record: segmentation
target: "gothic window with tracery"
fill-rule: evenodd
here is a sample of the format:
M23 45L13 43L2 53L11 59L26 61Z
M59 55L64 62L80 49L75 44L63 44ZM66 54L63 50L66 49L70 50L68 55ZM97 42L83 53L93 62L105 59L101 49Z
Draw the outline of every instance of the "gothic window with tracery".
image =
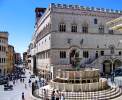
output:
M66 24L62 23L60 24L59 25L59 31L61 32L65 32L66 30Z
M77 32L77 25L72 25L71 28L71 32Z

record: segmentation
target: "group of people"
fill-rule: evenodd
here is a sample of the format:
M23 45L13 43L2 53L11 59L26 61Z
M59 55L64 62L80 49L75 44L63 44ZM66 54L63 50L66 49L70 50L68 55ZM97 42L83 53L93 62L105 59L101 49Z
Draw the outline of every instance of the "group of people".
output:
M51 95L51 100L64 100L64 94L59 92L58 90L54 91L53 91Z
M48 98L48 94L45 88L44 91L44 100L59 100L64 100L64 94L60 92L58 90L54 91L56 90L52 91L51 98L50 99Z
M22 100L25 100L24 93L23 91L22 94Z
M20 78L20 82L23 82L24 84L24 78Z
M22 100L25 100L24 92L22 92ZM29 86L31 86L31 79L29 79L28 82ZM24 83L24 78L22 78L21 77L20 82ZM27 84L25 82L25 89L27 89ZM25 71L25 70L24 69L24 71Z

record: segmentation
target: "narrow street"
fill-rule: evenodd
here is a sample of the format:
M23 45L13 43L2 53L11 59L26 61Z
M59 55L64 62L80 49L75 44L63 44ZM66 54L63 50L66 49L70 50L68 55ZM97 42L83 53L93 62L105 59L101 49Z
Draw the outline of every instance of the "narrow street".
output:
M25 74L26 78L24 78L24 83L19 81L21 80L19 79L15 82L15 86L13 83L14 82L10 82L8 83L13 85L13 90L10 90L4 91L4 86L2 85L0 85L0 100L22 100L22 92L24 92L25 100L31 100L30 95L31 97L31 93L32 89L31 91L31 85L30 87L28 82L30 77L29 69L28 71L26 68L25 72L27 72ZM32 82L36 81L34 80L36 79L31 79ZM27 84L27 88L25 88L25 84Z

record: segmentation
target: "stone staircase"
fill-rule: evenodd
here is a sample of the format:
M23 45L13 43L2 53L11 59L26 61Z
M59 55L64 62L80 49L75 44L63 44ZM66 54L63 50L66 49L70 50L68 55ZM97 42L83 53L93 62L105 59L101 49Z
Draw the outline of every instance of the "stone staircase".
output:
M96 67L95 68L99 66L102 66L97 64L101 64L101 63L105 57L103 56L101 56L96 59L91 63L86 66Z
M35 90L35 94L36 96L39 95L37 96L43 100L45 98L44 91L41 87L39 90ZM53 91L51 88L50 90L46 90L46 96L47 98L51 98L51 95Z
M97 67L102 65L100 65L102 61L103 62L105 60L110 60L111 59L111 55L105 55L103 56L99 56L98 58L91 60L91 62L90 63L86 63L86 66L90 67L94 67L97 68ZM122 57L118 55L114 55L116 59L121 59L122 61Z
M100 68L101 64L101 63L105 57L103 56L99 56L98 58L94 58L89 61L87 61L81 64L81 68L82 66L85 67L89 67L98 68L98 65Z
M66 93L64 93L65 97L65 100L105 100L112 99L118 97L122 94L122 90L119 88L112 88L110 89L101 91L91 92L86 92L72 93L73 92L69 93L64 92Z
M63 92L64 94L65 100L106 100L116 98L120 96L121 94L122 96L122 90L118 87L114 88L109 88L105 90L90 92ZM40 89L39 92L40 90L39 95L38 92L38 91L34 91L36 92L40 98L44 98L44 95L43 90ZM51 89L46 91L48 92L47 93L46 97L51 98L51 94L53 90Z

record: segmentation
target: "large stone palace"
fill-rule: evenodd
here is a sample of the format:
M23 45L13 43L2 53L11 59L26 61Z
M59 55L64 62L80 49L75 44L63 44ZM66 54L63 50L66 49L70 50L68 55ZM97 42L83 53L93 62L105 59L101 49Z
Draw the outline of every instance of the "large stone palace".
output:
M87 7L76 5L57 4L51 3L48 8L37 8L35 9L36 17L35 27L35 31L33 34L32 40L29 45L29 54L31 55L29 59L31 60L30 66L33 71L37 71L41 75L45 75L49 74L53 76L48 76L50 77L54 76L55 72L54 68L59 68L61 69L67 67L73 66L75 65L74 58L78 58L80 65L80 67L92 67L100 69L100 73L110 74L115 68L121 66L122 62L122 34L120 31L109 29L106 24L109 21L119 17L122 15L122 11L102 8Z

